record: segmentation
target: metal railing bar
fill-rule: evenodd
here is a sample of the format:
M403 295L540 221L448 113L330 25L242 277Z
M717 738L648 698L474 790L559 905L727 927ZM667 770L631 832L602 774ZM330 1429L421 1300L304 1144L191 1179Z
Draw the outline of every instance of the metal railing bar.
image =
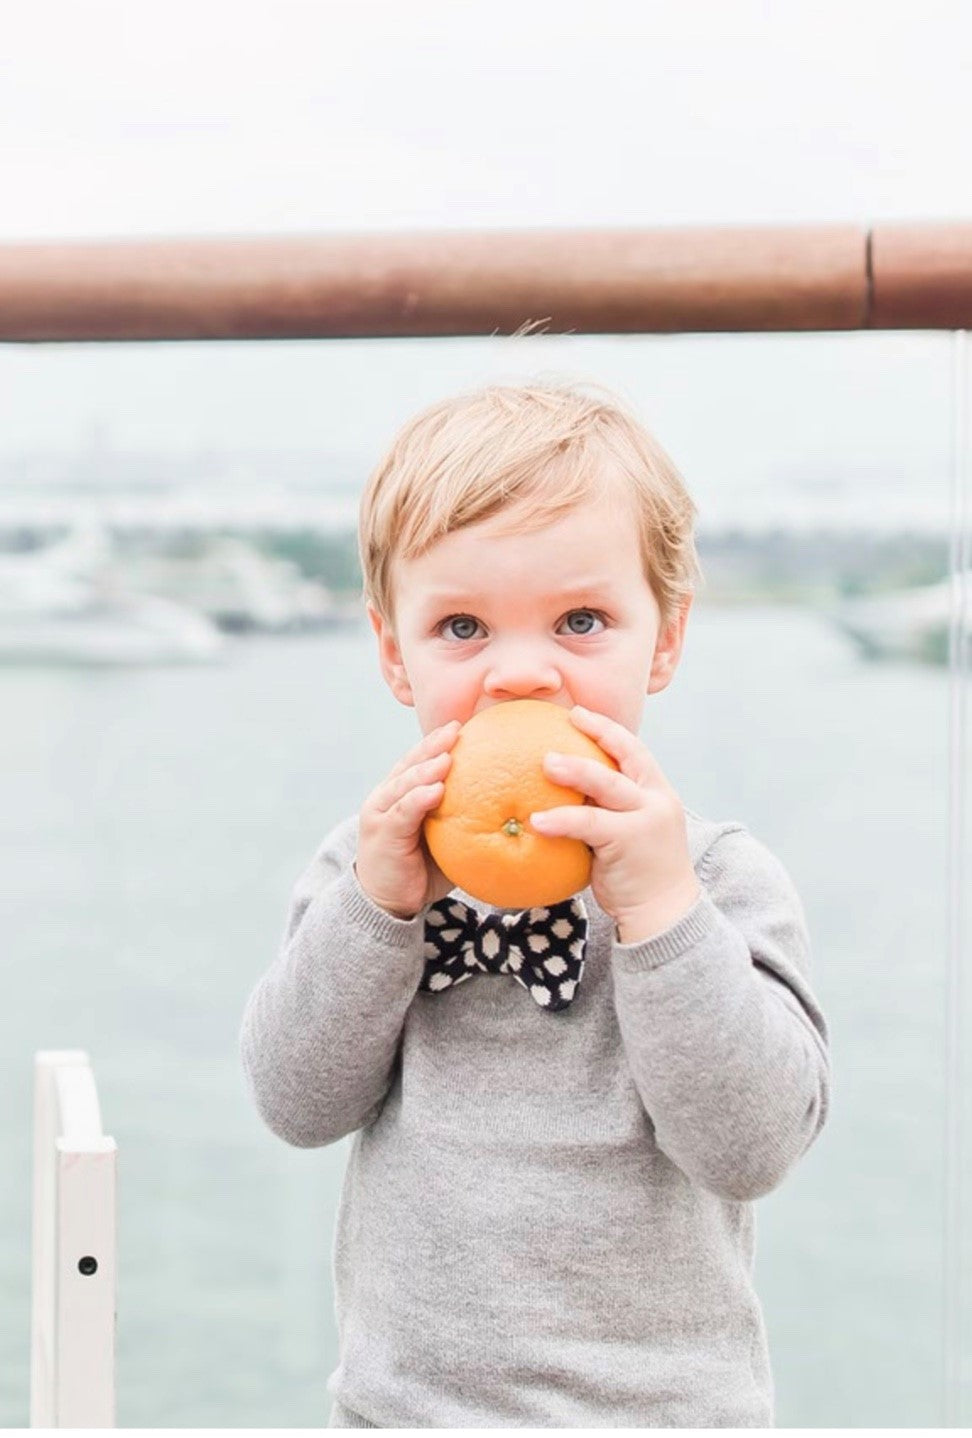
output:
M0 244L0 340L15 342L469 336L513 333L534 322L553 333L723 333L972 327L972 221L908 224L561 230L401 232L285 237L226 237L46 242Z

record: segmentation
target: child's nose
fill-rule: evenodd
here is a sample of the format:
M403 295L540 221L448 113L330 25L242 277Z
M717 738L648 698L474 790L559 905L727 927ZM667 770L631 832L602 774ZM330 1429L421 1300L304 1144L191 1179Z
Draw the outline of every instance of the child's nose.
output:
M484 692L492 698L515 697L548 697L559 692L563 686L563 679L558 667L547 658L525 648L494 656L484 683Z

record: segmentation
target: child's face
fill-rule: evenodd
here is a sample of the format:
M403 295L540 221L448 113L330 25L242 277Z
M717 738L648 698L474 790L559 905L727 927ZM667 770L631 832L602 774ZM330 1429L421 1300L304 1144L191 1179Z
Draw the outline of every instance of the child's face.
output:
M570 708L575 703L607 715L637 734L645 695L665 688L679 660L691 600L661 634L658 607L641 567L636 528L629 504L592 500L578 506L565 517L533 533L499 535L496 530L509 523L509 513L449 534L417 559L395 561L396 635L370 605L367 612L378 637L382 673L401 703L415 707L423 734L455 718L464 723L478 711L509 699L534 698Z

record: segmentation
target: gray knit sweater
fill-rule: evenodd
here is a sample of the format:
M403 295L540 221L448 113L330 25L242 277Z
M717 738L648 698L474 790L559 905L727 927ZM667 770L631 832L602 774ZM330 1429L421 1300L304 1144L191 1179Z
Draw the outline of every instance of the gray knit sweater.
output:
M340 1361L327 1386L335 1401L330 1427L765 1427L773 1425L773 1387L763 1320L753 1284L754 1200L778 1186L821 1129L828 1109L827 1025L808 984L809 945L801 902L783 865L739 823L712 823L687 810L690 853L704 892L682 920L645 942L622 945L589 888L582 895L590 920L586 967L574 1004L560 1013L544 1011L512 977L482 974L437 994L422 992L424 916L398 921L371 903L354 876L357 816L333 830L296 886L282 950L248 999L241 1037L242 1061L259 1110L272 1131L295 1146L323 1146L353 1132L333 1251ZM484 913L485 907L458 889L460 899Z

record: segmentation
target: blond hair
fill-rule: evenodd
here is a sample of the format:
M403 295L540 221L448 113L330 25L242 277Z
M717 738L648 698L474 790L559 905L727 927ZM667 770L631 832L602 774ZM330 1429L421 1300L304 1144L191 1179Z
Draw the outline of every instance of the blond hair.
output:
M697 510L675 465L647 429L608 392L592 385L534 383L490 386L436 403L417 414L404 426L369 478L360 503L358 542L365 598L394 629L393 567L395 558L416 559L447 534L511 509L509 532L523 533L550 524L590 497L629 495L634 505L643 570L657 602L663 625L673 618L702 577L692 533Z

